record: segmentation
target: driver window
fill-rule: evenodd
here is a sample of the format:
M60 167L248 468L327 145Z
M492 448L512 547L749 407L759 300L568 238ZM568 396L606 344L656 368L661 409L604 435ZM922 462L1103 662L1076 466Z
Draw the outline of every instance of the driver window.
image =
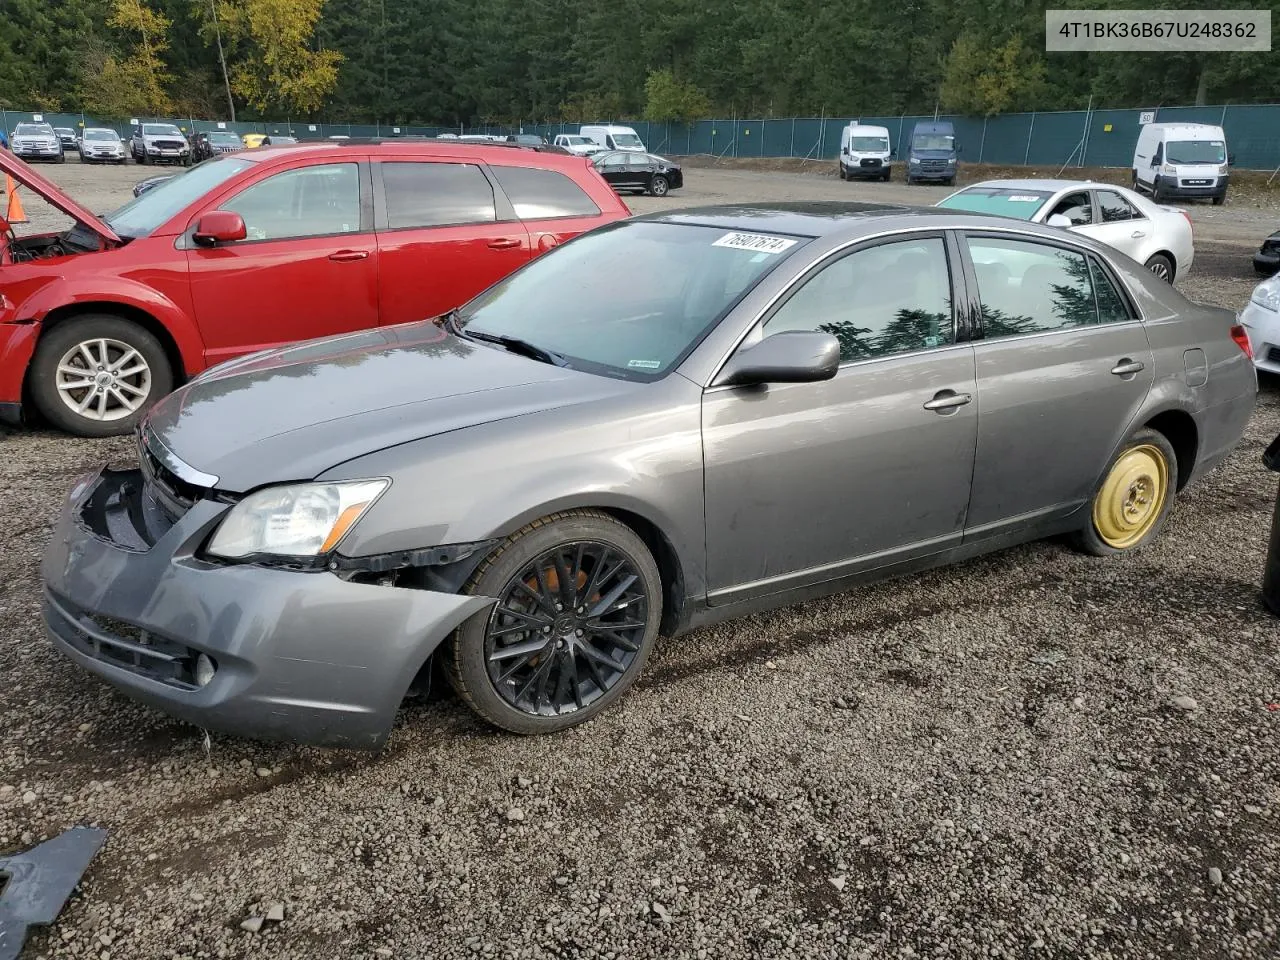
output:
M338 163L311 166L279 173L249 187L220 207L240 214L246 225L247 240L283 239L357 232L360 228L360 193L357 163Z
M934 348L955 343L949 268L944 243L940 237L886 243L855 252L830 263L808 279L764 325L763 336L791 330L817 330L832 333L840 341L842 362Z
M1071 222L1073 226L1087 225L1092 223L1093 218L1091 201L1088 193L1075 193L1064 198L1050 211L1050 216L1059 215L1067 217Z

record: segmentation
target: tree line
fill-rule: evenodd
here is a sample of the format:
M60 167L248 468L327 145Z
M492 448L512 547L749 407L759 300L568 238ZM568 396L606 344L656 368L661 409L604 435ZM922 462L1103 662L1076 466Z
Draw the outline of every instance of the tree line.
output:
M710 116L858 116L952 112L981 115L1020 110L1080 109L1091 99L1095 107L1280 101L1280 53L1045 53L1044 9L1147 8L1150 0L586 0L0 0L0 104L6 108L76 111L117 118L135 114L429 124L634 118L681 121ZM1164 9L1212 7L1212 0L1161 0ZM1280 0L1272 0L1273 19L1280 21Z

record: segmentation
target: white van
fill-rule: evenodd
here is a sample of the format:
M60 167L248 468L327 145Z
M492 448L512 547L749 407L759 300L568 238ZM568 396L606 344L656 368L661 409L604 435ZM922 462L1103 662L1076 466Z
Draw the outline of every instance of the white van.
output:
M879 126L867 126L851 123L842 130L839 163L841 180L868 178L887 181L891 178L892 164L891 140L887 128Z
M610 125L583 125L580 130L580 135L589 138L604 148L611 151L616 150L646 152L646 147L634 129L626 126Z
M1149 192L1158 203L1171 198L1211 198L1214 205L1221 205L1226 197L1229 179L1229 158L1224 130L1220 126L1176 123L1149 123L1141 128L1135 150L1132 175L1134 189Z

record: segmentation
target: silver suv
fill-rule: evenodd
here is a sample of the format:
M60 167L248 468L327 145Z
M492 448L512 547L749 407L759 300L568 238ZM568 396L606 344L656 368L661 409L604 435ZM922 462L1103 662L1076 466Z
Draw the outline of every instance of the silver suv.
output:
M25 122L17 124L10 138L12 153L25 160L41 159L61 163L66 161L61 142L52 125L40 122Z
M166 123L143 123L134 129L130 144L131 153L135 161L141 164L156 163L180 163L185 166L190 166L192 161L190 145L181 130L175 125Z

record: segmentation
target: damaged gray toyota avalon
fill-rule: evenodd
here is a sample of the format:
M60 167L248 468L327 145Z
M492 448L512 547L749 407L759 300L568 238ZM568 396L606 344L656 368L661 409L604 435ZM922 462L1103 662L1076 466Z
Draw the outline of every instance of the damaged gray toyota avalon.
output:
M1095 556L1138 550L1159 534L1176 495L1231 451L1253 409L1256 383L1247 340L1228 311L1193 304L1135 262L1087 238L1043 226L975 214L881 206L784 205L702 209L648 216L600 228L538 258L447 317L270 350L212 368L155 406L139 428L137 469L98 471L75 484L44 557L45 616L52 643L75 662L134 697L210 730L318 744L377 748L386 740L403 697L437 652L462 699L486 720L515 733L555 732L606 710L637 678L659 635L1062 532Z

